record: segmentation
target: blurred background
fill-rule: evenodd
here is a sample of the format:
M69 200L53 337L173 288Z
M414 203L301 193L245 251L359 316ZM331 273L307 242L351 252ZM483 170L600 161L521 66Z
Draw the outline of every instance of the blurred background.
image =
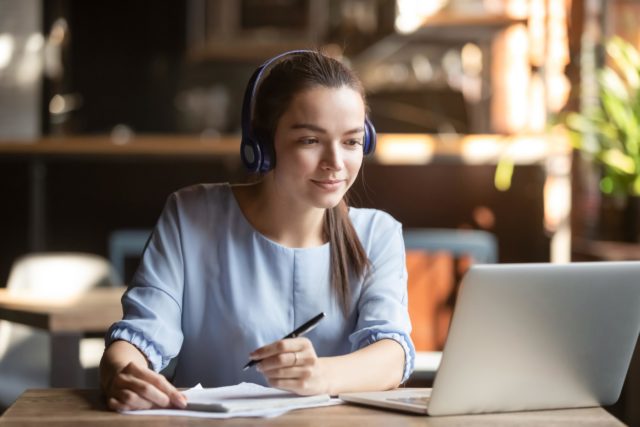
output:
M244 85L255 68L271 56L289 49L318 48L350 65L363 80L379 140L377 152L367 160L353 191L354 205L384 209L410 229L481 230L494 238L498 262L562 262L581 260L640 259L639 158L637 129L640 122L638 87L640 32L640 0L199 0L169 1L0 0L0 287L6 283L16 258L34 252L89 252L114 260L124 283L132 276L143 243L171 192L193 183L247 180L239 159L240 108ZM628 128L599 129L593 111L614 93L621 102L597 114L622 116ZM607 46L615 35L627 44ZM608 65L615 76L601 74Z
M240 105L245 83L255 68L272 55L290 49L318 47L348 63L363 78L371 110L371 118L382 138L376 154L365 164L363 177L354 190L354 204L385 209L408 227L478 228L492 232L498 239L501 262L567 260L571 256L567 230L570 205L570 150L565 140L550 132L550 118L570 105L579 106L580 57L585 21L595 20L605 32L605 16L623 11L631 2L601 2L526 0L345 0L204 0L143 2L50 0L0 1L0 179L5 202L0 214L0 283L4 283L14 257L32 251L87 251L107 255L110 235L117 230L152 228L168 193L195 182L240 181L246 178L238 159ZM629 28L617 24L609 32Z

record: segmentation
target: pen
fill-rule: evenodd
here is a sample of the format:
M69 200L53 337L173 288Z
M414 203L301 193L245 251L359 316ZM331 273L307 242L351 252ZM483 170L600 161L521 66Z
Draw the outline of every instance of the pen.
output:
M323 311L297 328L293 331L287 335L282 338L283 339L295 338L303 335L307 333L316 327L320 320L321 320L325 317L325 313ZM251 367L260 362L262 360L251 360L243 367L242 371L246 370Z

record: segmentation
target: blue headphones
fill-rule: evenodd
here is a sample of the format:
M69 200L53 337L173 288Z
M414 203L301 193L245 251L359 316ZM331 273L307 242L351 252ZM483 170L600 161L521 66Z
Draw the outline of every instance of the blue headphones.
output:
M301 53L314 53L313 51L307 50L292 50L280 54L268 60L258 68L254 72L249 81L246 88L243 100L241 118L241 128L242 132L240 153L242 161L247 169L253 173L266 173L274 167L274 154L270 148L271 144L254 134L252 130L252 118L254 99L255 93L259 82L265 70L273 63L284 56ZM376 142L376 132L374 127L368 117L365 117L364 129L363 152L366 156L375 150Z

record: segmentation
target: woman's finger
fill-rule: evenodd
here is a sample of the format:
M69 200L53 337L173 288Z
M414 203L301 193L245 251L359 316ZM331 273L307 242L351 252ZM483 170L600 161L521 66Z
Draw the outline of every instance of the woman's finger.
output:
M119 411L123 411L128 410L128 407L113 397L109 397L107 401L107 406L112 410Z
M134 407L138 409L146 408L154 406L159 407L166 407L170 406L170 399L168 395L158 389L152 384L130 373L122 372L117 375L112 384L111 391L111 396L115 398L128 407Z
M311 341L305 337L300 337L296 338L292 338L276 341L253 351L250 355L251 359L255 360L264 359L281 353L294 352L300 352L313 347Z
M150 384L153 388L148 391L155 397L152 401L162 407L166 407L172 404L177 407L182 408L186 407L187 404L186 397L181 393L162 375L153 371L154 370L133 365L126 371L130 374L146 383ZM156 394L155 390L159 391L162 395L166 397L168 401Z
M297 367L278 368L262 372L268 380L277 379L293 379L300 378L304 379L312 377L312 370L308 367L302 366Z
M290 352L286 353L281 353L261 360L257 367L258 371L264 372L275 369L284 368L288 368L307 364L307 357L301 352Z
M143 398L134 392L128 389L118 389L112 397L120 403L120 408L117 410L131 410L148 409L154 407L153 403Z

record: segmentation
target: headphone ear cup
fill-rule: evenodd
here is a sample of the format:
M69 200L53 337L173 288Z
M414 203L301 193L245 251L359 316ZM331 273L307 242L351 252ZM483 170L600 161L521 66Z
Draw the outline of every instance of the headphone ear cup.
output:
M275 167L275 156L273 142L264 142L264 138L260 138L259 147L260 147L261 159L259 167L261 173L267 173Z
M375 128L370 120L366 116L364 127L364 141L363 151L364 155L368 155L374 152L375 150L377 138Z
M259 143L254 139L246 136L242 138L241 145L241 158L243 163L249 172L255 173L260 171L262 167L263 161L262 151Z

